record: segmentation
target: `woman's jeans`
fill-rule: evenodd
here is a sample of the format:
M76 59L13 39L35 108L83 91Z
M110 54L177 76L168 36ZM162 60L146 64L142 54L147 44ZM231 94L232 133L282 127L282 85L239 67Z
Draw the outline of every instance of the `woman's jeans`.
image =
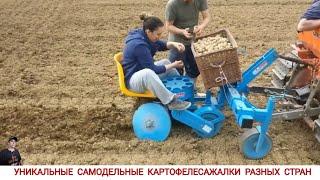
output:
M157 75L153 70L149 69L144 69L134 73L130 79L129 84L129 89L136 92L141 93L145 92L147 90L151 91L157 98L159 98L162 104L166 104L170 103L173 99L174 97L174 93L170 92L164 85L161 80L168 77L173 76L179 76L179 75L178 71L174 68L169 70L168 69L165 73L159 74ZM165 65L170 64L170 61L166 59L162 59L164 60L156 61L155 64L158 65Z

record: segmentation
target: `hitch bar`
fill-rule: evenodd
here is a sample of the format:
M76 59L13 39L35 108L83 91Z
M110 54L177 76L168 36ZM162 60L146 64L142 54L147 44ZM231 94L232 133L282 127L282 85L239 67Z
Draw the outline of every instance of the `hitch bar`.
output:
M301 64L312 67L313 68L315 68L314 64L313 64L306 62L305 62L298 58L289 57L281 55L279 55L279 57L288 61L294 62L300 64Z

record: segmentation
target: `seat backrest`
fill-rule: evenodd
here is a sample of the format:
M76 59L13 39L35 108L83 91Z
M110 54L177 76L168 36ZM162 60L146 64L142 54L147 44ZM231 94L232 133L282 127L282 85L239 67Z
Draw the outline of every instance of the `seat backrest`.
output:
M121 52L117 53L114 57L114 59L116 63L118 74L119 82L120 90L122 91L123 89L127 89L125 83L125 81L123 69L121 62L123 57L123 54Z
M121 62L123 58L123 54L120 52L116 54L115 53L114 59L116 63L118 74L120 90L123 94L127 96L138 97L155 98L155 96L149 91L144 92L146 93L136 93L131 91L127 89L125 82L125 78L123 68Z

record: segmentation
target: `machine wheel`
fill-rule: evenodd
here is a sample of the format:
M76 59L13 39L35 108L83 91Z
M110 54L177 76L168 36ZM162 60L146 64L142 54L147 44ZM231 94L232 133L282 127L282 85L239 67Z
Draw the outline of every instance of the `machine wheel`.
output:
M148 103L141 105L135 112L133 116L133 126L134 132L137 137L138 138L142 140L163 141L167 138L170 132L171 128L171 122L170 117L167 110L163 106L158 103Z
M206 120L211 122L219 117L213 110L206 108L208 109L199 109L194 113L196 114L202 118ZM222 126L223 125L223 121L221 121L213 125L213 129L211 133L209 134L207 134L195 129L193 130L197 133L196 134L203 138L210 138L215 136L219 133Z
M260 159L264 157L271 151L272 147L272 140L269 135L265 135L264 140L262 146L258 152L256 150L256 146L260 134L256 128L252 128L252 129L245 131L242 135L240 139L241 140L240 145L240 149L241 151L245 156L246 157L250 159Z

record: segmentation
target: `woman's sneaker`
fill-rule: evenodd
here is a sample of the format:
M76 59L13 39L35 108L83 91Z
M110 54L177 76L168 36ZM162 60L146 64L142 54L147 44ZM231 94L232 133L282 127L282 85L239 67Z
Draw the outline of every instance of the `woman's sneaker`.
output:
M168 105L168 109L171 110L184 110L188 109L191 105L191 103L186 101L183 101L177 98L174 98Z

